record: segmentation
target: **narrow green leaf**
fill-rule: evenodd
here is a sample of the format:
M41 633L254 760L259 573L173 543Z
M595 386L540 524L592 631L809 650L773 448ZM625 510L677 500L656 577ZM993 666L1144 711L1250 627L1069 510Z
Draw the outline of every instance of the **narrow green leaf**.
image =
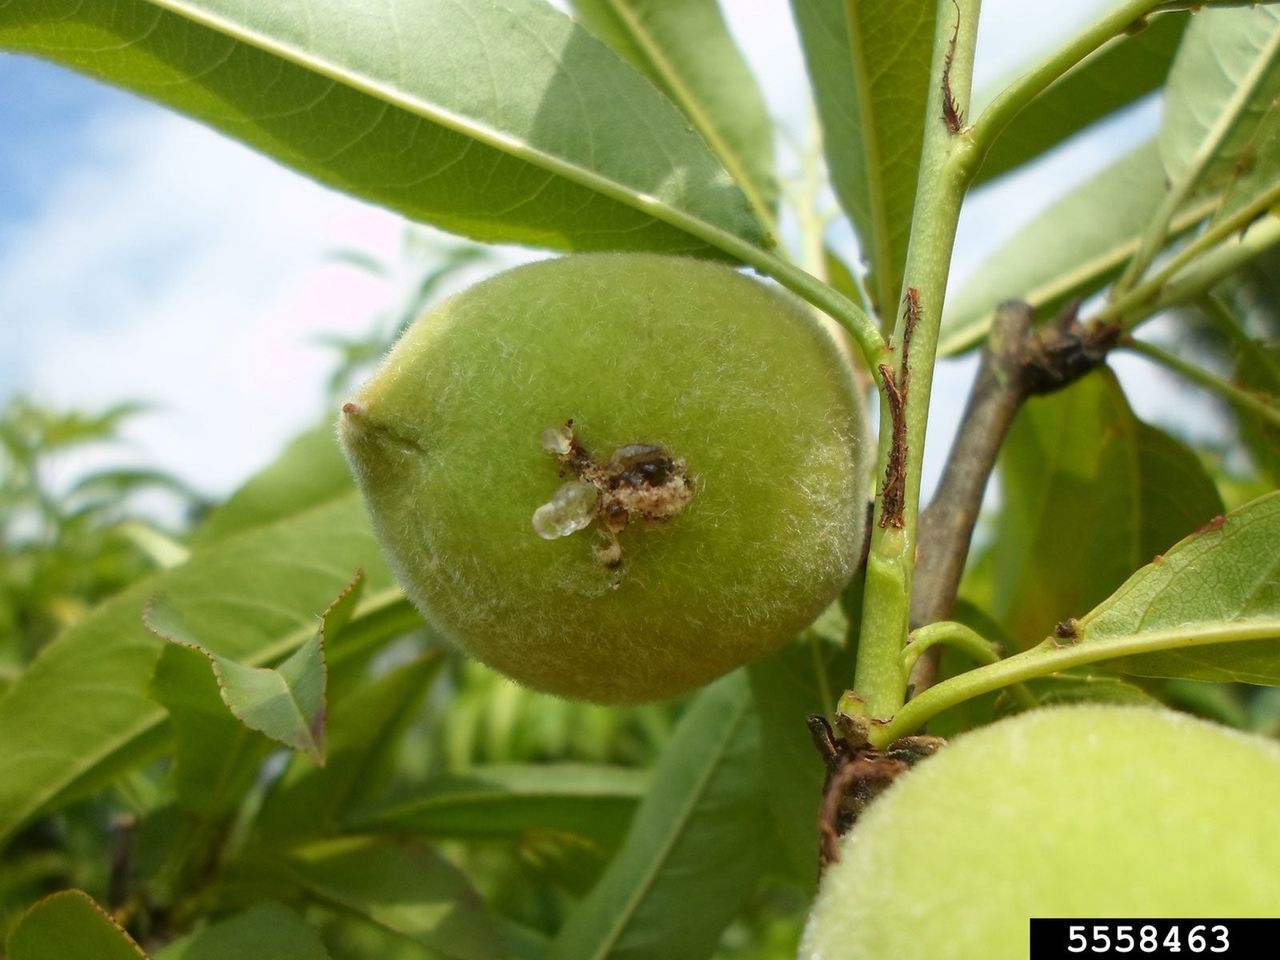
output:
M420 658L359 686L334 703L327 719L328 757L323 768L297 758L266 797L253 827L262 844L279 847L296 843L299 839L335 833L342 817L381 783L381 772L402 731L440 667L440 656Z
M1045 90L1029 107L1017 115L990 150L979 173L979 181L989 180L1031 161L1080 131L1162 87L1188 23L1187 13L1156 16L1144 29L1117 38L1095 52ZM988 101L1016 77L995 85L981 101Z
M545 765L477 767L465 773L434 778L423 785L404 788L398 796L354 817L351 828L365 832L386 832L440 838L487 839L512 839L536 832L572 834L611 847L623 836L650 780L644 771L600 765L550 764Z
M836 195L855 225L862 257L871 267L867 287L877 312L892 315L899 296L914 205L925 120L936 4L893 0L792 0L792 10L798 27L822 125L824 146Z
M756 885L764 843L764 804L758 758L760 729L744 671L737 671L703 690L682 717L654 773L651 789L640 807L623 846L592 891L570 916L553 944L551 956L560 960L663 957L667 960L709 957L723 930Z
M461 873L450 863L426 847L380 838L351 837L321 842L295 851L288 860L288 869L304 888L316 897L453 960L499 960L503 954L499 929Z
M359 607L366 579L362 570L357 570L353 578L322 612L318 632L322 654L326 645L331 644L338 635L348 626ZM280 670L289 680L299 680L297 670L286 670L286 665L295 660L296 656L280 666ZM305 669L307 665L301 662L298 669Z
M782 866L788 878L807 892L816 889L819 839L818 822L826 769L813 743L806 721L810 715L829 716L843 687L852 677L856 649L844 646L844 630L837 628L825 637L812 629L777 653L748 667L753 697L761 720L761 762L766 798L785 862Z
M159 101L235 137L318 180L447 230L489 242L515 242L561 249L648 249L707 254L706 244L662 220L675 213L755 242L761 234L743 196L702 141L669 102L581 26L539 0L393 0L373 7L334 0L276 0L270 4L223 0L125 0L104 5L71 0L3 0L0 4L0 48L43 56Z
M11 960L134 960L147 960L142 950L110 916L87 895L77 890L68 890L48 896L30 908L9 936L6 948Z
M304 642L279 668L247 667L227 658L211 656L224 698L232 713L252 729L258 730L280 743L306 754L318 763L324 763L325 666L322 637L317 634Z
M257 903L233 917L210 925L165 947L155 955L155 960L329 960L330 956L316 931L305 923L294 911L274 902Z
M1193 183L1195 192L1217 191L1237 176L1242 160L1251 152L1264 122L1277 123L1271 104L1280 94L1280 10L1265 4L1252 9L1204 10L1192 20L1170 72L1165 99L1165 113L1159 137L1160 156L1170 184Z
M0 702L0 838L8 835L38 811L92 789L148 755L163 743L165 711L148 696L148 684L164 643L142 625L143 608L150 598L161 593L194 624L201 624L201 639L213 653L252 666L269 664L289 654L315 633L315 615L343 588L356 566L367 571L371 597L365 605L372 612L403 598L392 582L355 491L264 527L246 530L196 553L185 565L146 579L108 601L49 645Z
M729 32L716 0L572 0L572 5L580 21L653 82L681 110L742 189L757 217L771 230L775 219L778 189L774 169L773 127L756 80Z
M1003 504L993 535L994 614L1017 647L1026 647L1044 637L1056 622L1100 602L1130 574L1163 549L1222 510L1221 499L1195 454L1179 441L1137 419L1110 370L1100 370L1057 394L1032 399L1020 412L1003 447L999 463Z
M1061 199L1053 203L1002 244L946 303L939 351L946 356L977 346L986 335L997 305L1008 298L1030 302L1040 318L1047 319L1073 299L1089 296L1117 275L1127 260L1137 251L1142 233L1158 209L1165 190L1154 142L1147 143L1125 155ZM1175 230L1183 231L1212 212L1211 200L1193 205L1175 220Z

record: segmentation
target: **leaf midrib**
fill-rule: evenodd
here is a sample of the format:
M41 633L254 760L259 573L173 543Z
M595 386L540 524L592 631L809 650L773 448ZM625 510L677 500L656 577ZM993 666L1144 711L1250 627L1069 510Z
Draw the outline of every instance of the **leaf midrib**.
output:
M708 236L728 233L691 212L676 208L656 197L533 146L525 141L439 106L402 93L382 82L301 49L295 45L278 41L235 21L202 10L184 0L147 0L147 2L244 44L264 51L294 65L415 115L615 200L676 228L689 232L690 222L703 227L696 235L705 242L714 243Z
M1215 123L1210 126L1186 169L1173 179L1170 195L1186 194L1218 154L1219 149L1243 115L1245 107L1249 104L1257 90L1280 61L1280 21L1277 21L1267 42L1259 48L1257 58L1244 79L1229 97Z
M746 197L753 210L770 232L776 232L777 225L772 211L758 190L756 185L736 151L732 149L694 94L683 81L683 76L672 64L625 0L605 0L608 5L625 25L652 68L662 78L667 90L679 108L690 120L713 152L721 161Z
M864 176L871 217L872 247L871 251L872 273L879 288L880 310L885 319L889 317L897 298L897 290L890 289L893 273L890 269L893 253L889 235L887 201L884 182L878 113L872 95L872 82L862 45L864 32L858 14L858 0L845 0L844 6L851 64L855 79L854 92L859 101L860 134L864 155Z
M745 716L747 697L735 703L735 716L725 727L724 732L709 755L712 759L701 772L674 822L676 826L668 832L664 841L625 903L615 922L592 955L593 960L604 960L609 954L651 887L660 869L670 855L678 839L682 837L695 808L703 795L710 780Z

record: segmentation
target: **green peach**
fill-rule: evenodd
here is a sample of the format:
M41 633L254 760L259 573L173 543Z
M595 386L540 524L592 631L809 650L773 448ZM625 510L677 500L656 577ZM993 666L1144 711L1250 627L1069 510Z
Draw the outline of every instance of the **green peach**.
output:
M525 685L560 695L600 702L633 702L679 695L776 648L806 625L838 594L855 569L862 537L868 484L864 413L846 352L807 308L789 296L720 265L657 255L592 253L518 267L464 291L419 320L403 337L365 388L345 407L339 433L378 535L408 595L434 626L479 659Z
M1280 744L1173 712L1131 707L1077 706L1036 710L962 736L900 778L842 840L840 861L827 868L804 938L800 957L815 960L890 958L897 960L1010 960L1028 956L1029 917L1136 918L1280 916Z

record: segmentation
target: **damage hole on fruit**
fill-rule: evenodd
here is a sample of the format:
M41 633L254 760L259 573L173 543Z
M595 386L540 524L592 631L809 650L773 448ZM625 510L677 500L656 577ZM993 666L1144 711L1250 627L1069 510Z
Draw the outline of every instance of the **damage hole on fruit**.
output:
M570 535L596 522L602 539L592 549L596 559L605 569L618 570L623 564L623 550L618 534L633 522L663 524L683 511L694 494L694 479L688 475L686 462L659 445L638 443L621 446L604 462L597 462L577 437L572 418L560 426L547 427L540 436L540 446L562 464L561 474L574 477L562 485L548 502L536 508L532 520L535 531L546 540Z

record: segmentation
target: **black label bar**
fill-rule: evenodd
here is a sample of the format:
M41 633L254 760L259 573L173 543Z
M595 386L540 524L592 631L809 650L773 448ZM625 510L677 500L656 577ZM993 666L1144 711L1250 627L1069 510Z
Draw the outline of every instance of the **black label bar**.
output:
M1074 960L1097 957L1127 957L1133 960L1215 960L1222 957L1231 960L1275 960L1280 957L1280 919L1134 919L1130 918L1044 919L1032 918L1030 922L1030 960Z

